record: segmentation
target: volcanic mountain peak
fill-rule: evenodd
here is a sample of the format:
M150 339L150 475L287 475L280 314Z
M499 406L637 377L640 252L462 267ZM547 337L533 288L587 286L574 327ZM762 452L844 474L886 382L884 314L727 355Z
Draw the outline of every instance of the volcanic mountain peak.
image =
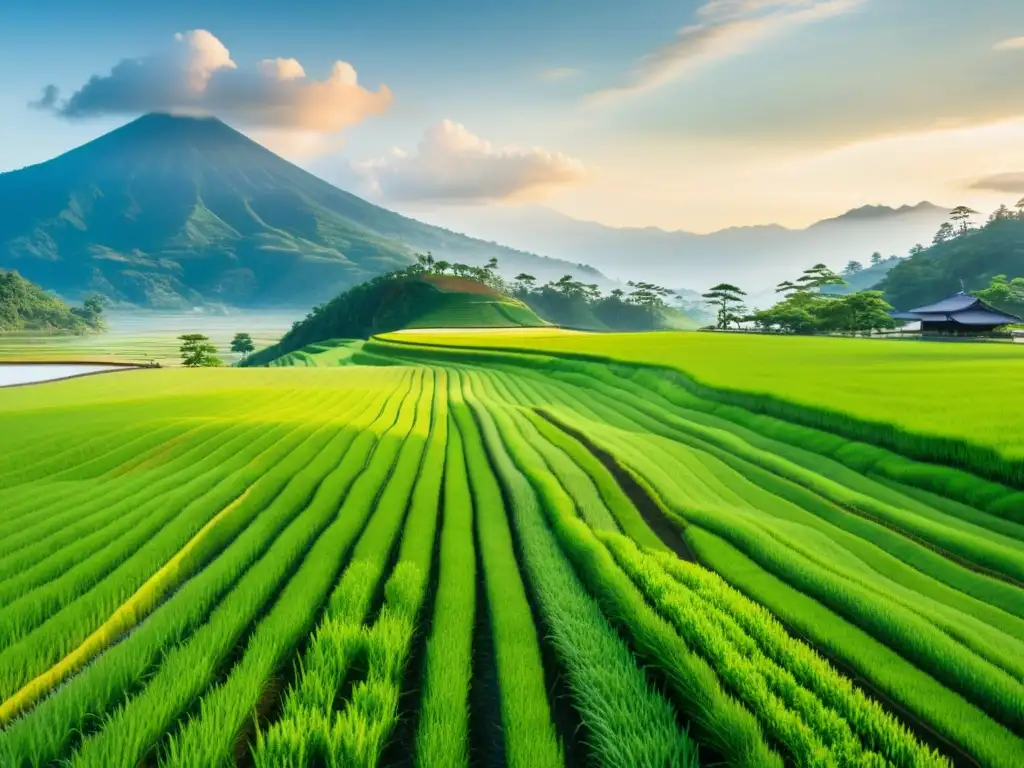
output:
M116 300L142 305L176 307L212 302L244 306L307 306L334 296L348 286L412 262L414 252L428 250L447 261L481 265L494 256L507 271L528 271L543 280L571 272L594 279L595 271L476 240L400 216L336 188L283 159L215 118L149 114L47 162L0 175L0 232L0 267L14 268L45 287L73 297L94 289Z

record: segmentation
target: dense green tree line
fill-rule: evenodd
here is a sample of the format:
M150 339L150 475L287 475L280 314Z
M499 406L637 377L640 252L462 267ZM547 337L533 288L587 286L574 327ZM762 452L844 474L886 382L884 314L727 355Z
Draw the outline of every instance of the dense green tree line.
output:
M805 271L793 281L785 281L776 286L776 293L782 295L783 299L770 308L748 312L743 303L744 292L732 284L718 284L703 296L717 311L716 327L720 329L752 327L762 331L793 333L860 333L894 327L895 323L888 313L892 308L878 291L862 291L846 295L830 295L821 292L825 287L845 284L844 279L823 264L818 264Z
M79 333L85 333L103 330L105 326L103 314L106 299L93 293L86 296L82 307L70 307L61 299L22 277L18 272L0 270L0 331L34 330Z

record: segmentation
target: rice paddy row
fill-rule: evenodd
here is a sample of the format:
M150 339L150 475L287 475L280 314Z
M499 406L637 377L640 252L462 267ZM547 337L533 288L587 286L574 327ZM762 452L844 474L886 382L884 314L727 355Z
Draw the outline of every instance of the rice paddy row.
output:
M647 387L615 367L371 342L306 351L312 366L212 371L135 371L0 392L0 457L17 444L18 460L0 460L0 764L15 766L255 765L606 766L788 765L1007 766L1024 764L1024 577L1024 526L987 508L939 500L918 486L852 471L839 462Z

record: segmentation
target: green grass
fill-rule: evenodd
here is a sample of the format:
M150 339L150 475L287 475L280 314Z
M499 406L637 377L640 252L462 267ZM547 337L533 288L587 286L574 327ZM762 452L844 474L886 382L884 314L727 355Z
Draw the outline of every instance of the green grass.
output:
M578 359L411 345L340 340L307 347L276 368L136 371L0 391L0 765L381 765L407 754L428 766L466 766L483 759L511 765L945 765L950 761L1007 767L1024 761L1024 589L1024 528L1012 518L1012 490L950 466L921 464L881 447L714 398L670 371ZM657 337L635 336L637 349Z
M201 333L208 336L217 348L219 356L227 363L236 362L240 356L230 351L230 342L236 332L250 333L258 350L276 343L296 318L293 314L272 312L248 313L220 316L200 313L140 312L111 311L107 319L108 329L101 333L74 335L34 332L0 333L0 362L19 361L49 362L66 360L102 362L158 363L165 366L177 366L181 361L178 336L187 333Z
M1011 345L883 342L875 340L669 332L637 334L562 334L540 331L514 337L447 334L416 337L418 343L535 351L552 354L583 355L594 359L667 367L681 372L725 401L890 447L914 457L948 460L1000 477L1024 480L1024 417L1019 409L1008 408L1024 384L1024 349ZM383 337L408 340L402 336Z

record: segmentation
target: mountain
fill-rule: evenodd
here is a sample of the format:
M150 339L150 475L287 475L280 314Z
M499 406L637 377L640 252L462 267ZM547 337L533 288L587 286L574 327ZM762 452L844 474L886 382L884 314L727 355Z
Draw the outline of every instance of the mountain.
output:
M905 259L895 256L891 256L875 265L870 265L853 274L843 274L846 285L829 285L821 289L822 293L829 295L845 295L871 289L884 279L889 272Z
M596 270L480 241L393 213L336 188L279 157L218 120L150 114L42 164L0 175L0 266L15 269L42 286L69 297L96 290L117 301L154 307L183 307L207 302L242 306L309 306L376 275L411 264L414 252L431 250L437 258L480 266L496 256L505 275L527 270L545 281L571 272L603 285L609 282Z
M615 280L638 279L702 290L721 281L738 284L754 297L769 291L780 281L793 278L815 263L823 262L838 271L851 259L866 263L872 253L903 254L917 242L928 243L939 225L948 218L948 210L923 201L919 205L898 207L865 206L799 230L775 225L735 227L706 234L648 228L618 228L577 220L541 206L507 207L433 214L433 220L478 237L497 240L518 248L596 267Z
M887 300L899 310L904 311L935 302L954 294L965 288L970 291L986 288L996 275L1005 275L1010 278L1024 277L1024 220L1004 219L990 222L983 227L946 242L932 246L910 258L903 260L890 271L877 287L885 292Z

